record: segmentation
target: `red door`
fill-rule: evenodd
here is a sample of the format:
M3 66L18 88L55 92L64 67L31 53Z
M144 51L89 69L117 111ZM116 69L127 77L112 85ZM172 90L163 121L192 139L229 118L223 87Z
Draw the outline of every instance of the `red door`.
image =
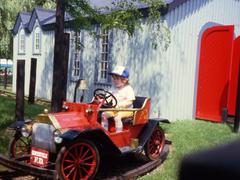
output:
M240 36L234 40L233 54L232 59L231 69L229 82L229 86L228 103L227 105L228 109L228 114L233 116L235 115L236 107L237 92L238 80L239 67L240 61Z
M233 40L234 26L216 26L207 29L203 34L201 41L200 58L199 67L198 82L197 93L196 114L196 118L214 121L221 122L221 117L222 109L227 107L227 106L229 79L231 60L232 48L233 44Z

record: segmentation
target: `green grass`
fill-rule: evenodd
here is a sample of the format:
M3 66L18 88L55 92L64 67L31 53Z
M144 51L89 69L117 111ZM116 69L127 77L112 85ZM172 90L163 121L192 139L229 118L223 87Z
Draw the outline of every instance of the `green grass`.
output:
M10 125L10 124L16 121L15 118L15 99L10 98L5 96L0 96L0 135L1 133L0 140L0 153L6 154L7 150L8 143L12 135L12 132L6 128ZM24 117L25 119L29 118L33 118L35 116L40 113L42 113L45 108L48 108L48 106L44 106L35 104L30 105L26 103L25 102L24 109Z
M164 124L163 127L166 133L167 139L172 141L172 144L170 148L170 152L165 162L158 168L152 172L139 179L146 180L160 180L158 179L167 180L177 180L179 167L182 159L184 155L206 149L222 144L227 143L240 138L240 134L233 133L232 129L232 125L214 123L205 121L193 120L186 120L182 121L177 121L170 124Z
M139 179L146 180L177 180L178 172L180 163L183 156L189 153L194 152L232 141L236 139L240 139L240 135L232 132L233 127L226 124L211 123L211 122L195 120L183 120L181 121L177 121L170 124L162 124L163 129L165 130L167 139L173 142L170 148L170 152L167 158L163 164L152 172ZM7 154L8 143L12 135L11 131L6 129L10 124L15 121L15 100L7 97L0 96L0 153ZM29 118L41 113L46 106L35 105L31 105L25 104L25 118ZM0 172L4 168L0 166Z
M8 97L2 96L0 96L0 129L3 129L9 126L9 125L15 121L15 99L12 99ZM35 104L30 105L27 103L25 103L24 108L24 119L31 118L42 112L43 112L44 108L46 108L46 106L42 106Z

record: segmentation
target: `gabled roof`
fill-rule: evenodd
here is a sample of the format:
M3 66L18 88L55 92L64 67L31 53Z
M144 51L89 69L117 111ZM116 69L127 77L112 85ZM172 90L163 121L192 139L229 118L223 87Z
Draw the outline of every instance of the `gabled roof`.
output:
M31 32L32 32L34 25L36 21L36 19L37 19L40 26L43 26L45 21L47 21L51 19L55 18L55 12L54 10L50 10L44 9L40 7L36 7L32 12L30 20L28 26L28 31Z
M32 31L37 18L40 27L41 25L42 29L45 25L54 24L56 20L55 17L55 10L45 9L41 7L35 7L31 13L27 12L20 12L17 17L16 22L12 30L13 35L17 34L18 31L21 23L21 21L25 30L25 31L30 32ZM68 21L72 19L70 15L66 13L65 17L65 21Z
M42 29L47 29L47 27L53 27L53 25L56 21L55 14L55 10L51 10L45 9L41 7L35 7L31 13L27 12L22 12L18 13L15 24L12 30L12 32L14 35L18 33L19 28L22 22L23 28L24 28L26 32L31 32L37 19L39 24L40 25ZM114 8L114 1L116 0L89 0L90 5L95 8L100 10L101 13L105 13L108 11L105 9L101 9L102 8L107 6L107 7L115 9ZM175 8L186 1L188 0L164 0L166 4L168 4L170 10ZM139 9L144 9L148 7L147 5L143 3L135 2L136 7ZM65 15L65 21L68 21L73 19L67 12ZM130 1L132 0L128 0L126 1Z
M22 22L22 24L23 28L26 29L28 25L29 21L31 17L31 13L27 12L22 12L18 13L15 23L13 30L12 29L13 34L16 34Z
M27 27L31 14L32 13L26 12L21 12L19 15L22 21L24 27Z

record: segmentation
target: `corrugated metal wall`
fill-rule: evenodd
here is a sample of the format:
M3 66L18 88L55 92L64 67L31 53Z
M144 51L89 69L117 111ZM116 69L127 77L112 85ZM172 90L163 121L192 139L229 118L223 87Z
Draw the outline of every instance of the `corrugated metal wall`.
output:
M200 41L202 32L207 28L216 25L227 25L231 24L235 25L235 33L239 36L240 12L240 2L235 0L189 0L178 7L170 11L165 17L165 22L170 30L171 42L167 51L164 51L160 42L160 47L155 50L151 49L150 41L151 37L151 28L145 25L142 32L137 32L133 38L122 38L122 33L116 33L114 37L114 58L118 63L127 65L130 69L132 74L131 79L132 84L138 95L148 96L152 96L152 117L160 116L168 118L171 120L182 119L192 119L195 115L195 108L198 66Z
M222 25L227 25L231 24L235 25L235 31L236 35L239 35L240 13L239 9L240 7L240 2L235 0L192 0L184 3L177 8L169 12L166 17L166 21L171 31L171 43L166 53L162 67L159 69L164 76L163 80L165 85L167 85L166 92L160 93L162 100L160 103L160 109L161 115L170 119L170 120L181 119L190 119L194 117L195 113L195 108L198 66L200 41L202 32L208 27L213 26L217 24ZM169 94L164 98L164 94Z
M194 118L195 110L196 93L199 53L199 44L202 32L207 28L216 25L234 25L236 37L240 32L240 1L236 0L188 0L179 6L171 10L164 18L164 24L169 28L171 42L167 50L163 49L165 45L163 39L158 39L159 45L156 50L151 47L151 41L154 37L152 31L153 27L150 27L143 23L143 31L137 31L134 36L130 38L121 32L114 31L112 52L114 63L122 64L129 67L131 74L130 81L137 95L148 96L152 97L152 117L161 116L167 118L172 121L178 119L190 119ZM42 44L42 52L41 57L37 57L38 61L37 87L36 88L37 92L36 96L39 96L50 99L51 91L52 68L51 65L53 57L53 44L54 36L52 31L44 32L44 41ZM89 36L86 31L84 33L84 43L85 47L83 53L83 78L87 79L89 83L89 90L87 96L88 101L92 95L92 90L97 87L94 83L95 62L97 54L96 45L96 40ZM16 64L16 59L27 59L29 62L27 65L26 70L30 72L30 60L33 54L27 54L21 57L17 53L17 35L14 39L14 59ZM68 79L68 100L72 100L74 91L74 83ZM29 77L26 77L25 93L28 94L28 87ZM29 37L29 45L33 42ZM32 53L30 45L28 51Z
M202 32L207 28L216 25L224 25L235 24L235 34L238 35L240 30L239 23L240 25L240 2L235 0L190 0L171 10L164 18L164 23L169 29L171 42L167 50L164 49L164 42L160 38L158 47L156 50L151 47L151 41L154 37L152 32L153 28L143 23L143 30L135 33L133 37L129 37L125 34L119 31L114 30L113 41L113 64L122 64L128 66L131 72L130 81L137 95L146 96L150 96L152 99L151 117L161 116L173 121L179 119L192 119L195 115L195 108L198 66L200 41ZM84 66L87 70L84 69L83 77L89 81L89 86L88 101L92 94L92 89L97 88L93 81L95 58L92 56L96 55L96 47L91 37L85 36L85 44L88 46L84 48L83 62ZM72 97L74 84L69 89L69 97ZM162 33L165 33L164 28Z

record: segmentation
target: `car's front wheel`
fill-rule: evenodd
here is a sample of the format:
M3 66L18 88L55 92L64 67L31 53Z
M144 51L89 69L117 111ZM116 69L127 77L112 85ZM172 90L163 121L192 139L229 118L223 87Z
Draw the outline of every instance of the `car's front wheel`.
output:
M20 133L16 133L15 135L10 141L8 149L9 153L9 157L12 158L16 158L23 157L25 155L30 154L31 144L31 138L29 137L25 137L21 136L21 134Z
M58 154L56 162L56 168L59 178L62 179L67 180L67 179L71 180L88 179L93 179L97 172L98 171L100 158L98 149L96 148L95 144L88 140L87 140L82 139L78 141L67 146L62 147Z

